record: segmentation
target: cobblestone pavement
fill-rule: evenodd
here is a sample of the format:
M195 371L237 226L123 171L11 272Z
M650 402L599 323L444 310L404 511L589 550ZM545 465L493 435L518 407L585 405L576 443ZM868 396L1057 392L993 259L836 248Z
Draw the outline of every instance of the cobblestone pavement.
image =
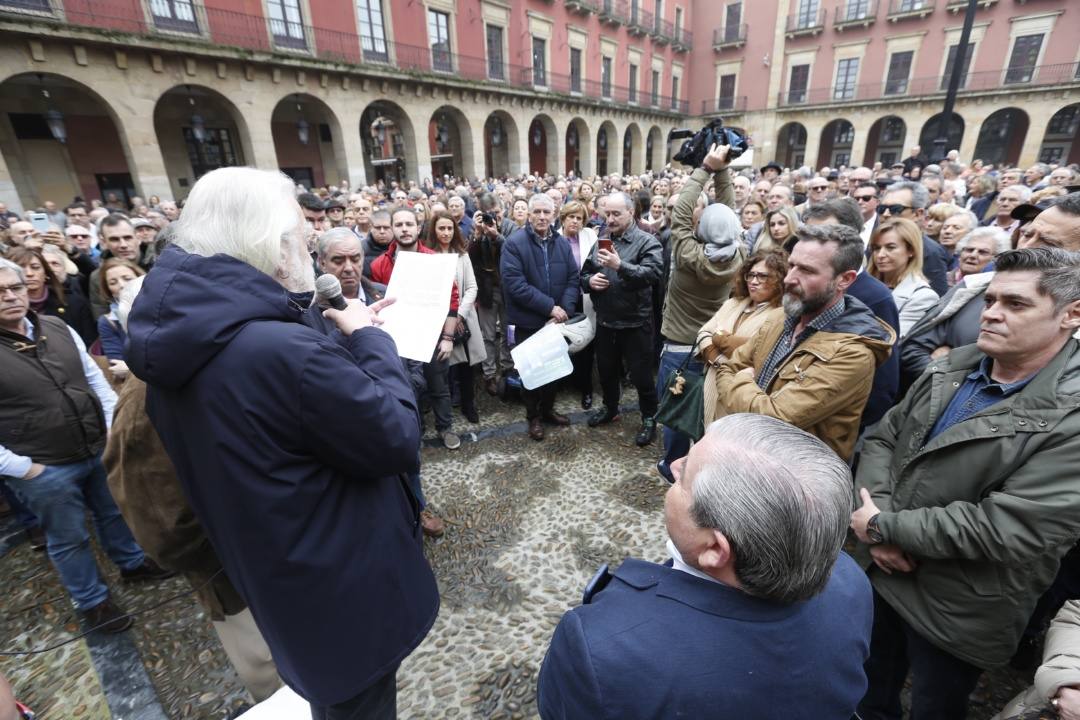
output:
M423 450L424 489L432 508L448 521L445 537L427 543L427 553L438 577L442 600L439 618L423 644L405 661L399 673L399 716L405 720L437 718L535 718L536 676L553 629L566 609L578 603L584 586L601 563L616 565L627 555L657 561L664 559L663 485L653 469L660 443L641 451L633 443L639 420L637 412L624 413L621 421L600 429L588 429L578 416L573 427L551 429L542 444L527 439L522 423L523 408L480 395L481 425L472 427L455 411L456 432L487 431L478 443L466 442L456 453L434 446ZM132 638L169 718L220 718L245 700L245 694L228 664L207 618L189 595L137 618ZM74 611L45 556L21 545L0 559L0 582L7 590L0 622L0 649L44 647L72 636L77 629ZM84 641L28 658L0 657L0 670L11 678L17 693L47 720L112 717ZM181 579L133 587L120 584L115 566L100 560L117 600L128 610L146 608L189 589ZM983 678L970 718L988 719L1026 682L1016 672L999 670ZM556 409L580 413L576 397L564 392Z

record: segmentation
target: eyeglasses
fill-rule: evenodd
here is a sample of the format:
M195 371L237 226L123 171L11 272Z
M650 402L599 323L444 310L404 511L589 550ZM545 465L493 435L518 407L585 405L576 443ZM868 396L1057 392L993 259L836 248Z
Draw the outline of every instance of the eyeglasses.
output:
M968 255L989 256L993 255L993 251L985 249L974 248L970 247L966 247L961 250L961 255Z
M90 238L91 236L90 234L70 233L68 235L69 238L84 239Z
M910 206L899 204L883 204L878 206L876 212L880 215L887 213L894 215L898 215L902 214L904 210L912 209L912 206Z
M746 276L746 282L751 283L756 282L765 283L772 279L771 275L767 273L750 272Z
M26 291L27 287L26 283L17 283L7 286L0 286L0 298L10 292L16 295L19 295Z
M854 196L854 199L858 202L869 202L877 199L877 195L864 195L862 196Z
M809 190L814 191L824 191L828 189L828 185L821 185L819 186L810 186Z

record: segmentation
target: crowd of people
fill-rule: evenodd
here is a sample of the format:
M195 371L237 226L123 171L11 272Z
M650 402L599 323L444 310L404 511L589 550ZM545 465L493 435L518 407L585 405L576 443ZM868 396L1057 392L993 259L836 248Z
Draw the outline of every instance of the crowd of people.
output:
M574 394L590 429L636 415L635 444L656 449L656 472L667 484L668 565L628 560L616 571L602 570L557 628L540 675L537 704L544 718L712 716L718 706L739 717L900 718L900 693L910 672L911 718L961 718L983 669L1036 657L1048 624L1076 624L1080 589L1080 488L1070 480L1080 438L1080 173L1072 166L995 167L949 155L931 164L918 146L891 168L732 168L727 146L713 146L700 167L591 178L547 175L302 188L277 173L230 167L206 174L182 203L159 198L45 204L23 218L0 205L0 491L37 550L45 548L89 629L121 633L133 620L111 600L90 549L86 510L102 545L125 579L154 581L182 571L197 591L238 673L256 701L269 697L282 681L310 702L315 718L393 717L396 667L431 629L439 595L420 540L444 535L446 523L425 505L419 449L430 412L437 442L451 452L462 445L461 428L480 422L476 392L524 405L528 439L572 422L554 407L559 387ZM450 254L457 259L441 331L427 362L400 359L379 318L399 252ZM1080 647L1076 631L1056 633L1046 652L1072 656L1072 671L1048 671L1000 717L1044 706L1066 718L1080 718ZM557 382L526 390L509 351L552 324L567 338L574 372ZM312 290L318 274L335 275L348 303L343 311L320 305ZM695 417L660 422L674 405ZM636 390L636 410L621 403L630 386Z

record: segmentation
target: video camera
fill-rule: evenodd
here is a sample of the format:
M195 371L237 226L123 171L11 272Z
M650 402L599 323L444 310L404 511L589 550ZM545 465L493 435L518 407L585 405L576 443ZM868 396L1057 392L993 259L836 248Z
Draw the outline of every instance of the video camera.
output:
M722 118L716 118L696 132L686 128L674 129L669 133L668 142L678 139L690 138L683 142L679 151L673 156L674 160L694 168L701 166L705 157L714 144L729 145L728 160L734 160L749 148L749 141L734 129L724 127Z

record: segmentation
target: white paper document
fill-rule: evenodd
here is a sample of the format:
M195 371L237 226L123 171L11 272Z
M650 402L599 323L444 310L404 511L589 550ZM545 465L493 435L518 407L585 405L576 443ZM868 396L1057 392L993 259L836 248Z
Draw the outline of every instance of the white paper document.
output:
M531 390L571 374L573 367L569 356L567 343L558 325L548 324L511 350L512 359L525 388Z
M400 357L423 362L430 362L448 314L452 286L457 263L457 255L452 253L428 254L398 251L385 297L395 299L394 303L381 311L379 315L385 322L381 327L393 337Z

